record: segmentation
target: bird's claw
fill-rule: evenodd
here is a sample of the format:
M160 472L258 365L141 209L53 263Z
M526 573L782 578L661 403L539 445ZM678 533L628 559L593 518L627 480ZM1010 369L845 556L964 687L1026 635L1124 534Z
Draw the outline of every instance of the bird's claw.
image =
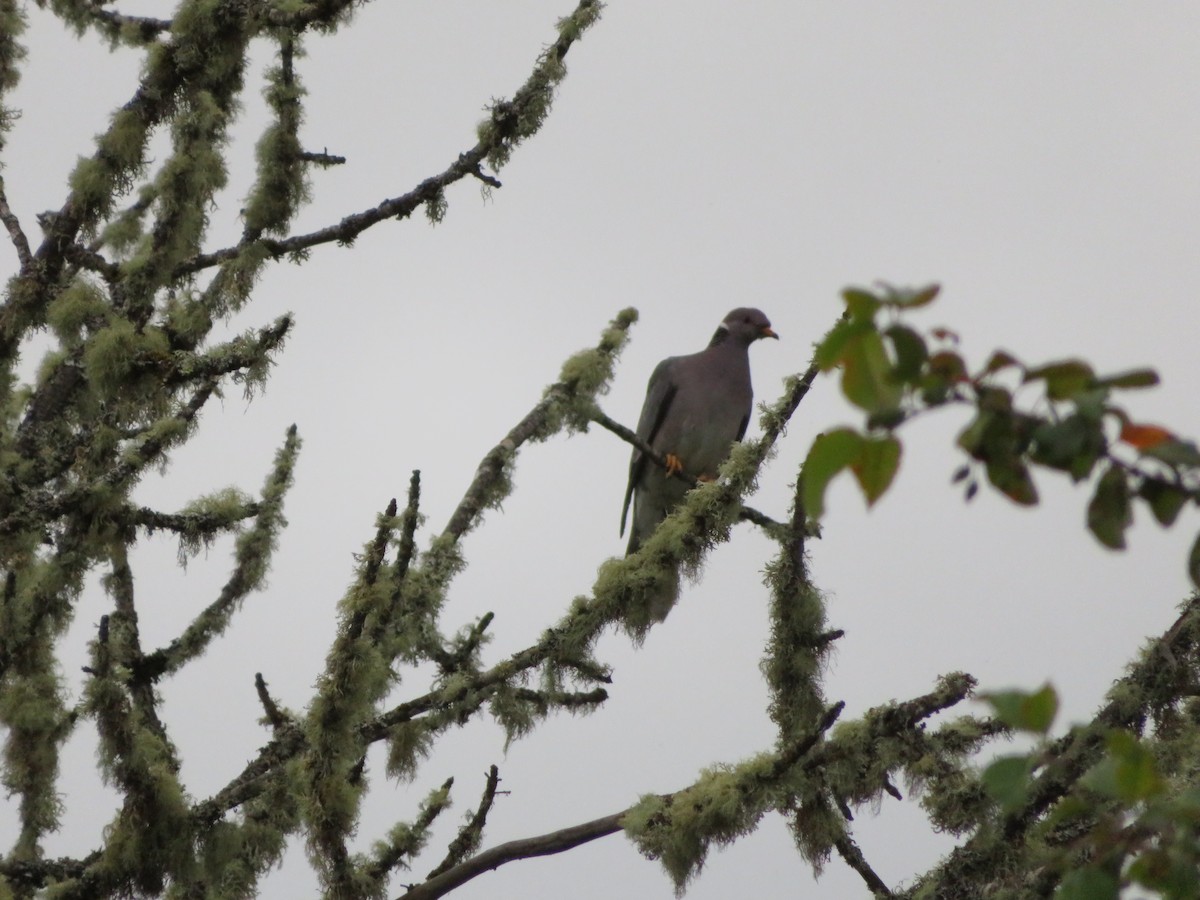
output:
M666 465L665 477L669 478L684 470L684 466L682 460L676 455L672 453L667 453L664 458Z

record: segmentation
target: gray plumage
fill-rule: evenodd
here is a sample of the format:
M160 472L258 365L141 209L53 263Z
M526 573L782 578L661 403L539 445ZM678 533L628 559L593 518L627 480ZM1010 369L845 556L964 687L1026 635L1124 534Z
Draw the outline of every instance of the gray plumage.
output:
M650 379L636 433L659 454L676 456L687 474L703 480L713 479L734 443L744 436L752 410L752 389L748 355L749 346L762 337L777 337L764 313L754 308L736 308L725 317L706 349L698 353L665 359L656 367ZM628 484L620 521L623 535L631 500L633 511L627 554L632 554L684 497L693 484L670 475L635 448L631 458Z

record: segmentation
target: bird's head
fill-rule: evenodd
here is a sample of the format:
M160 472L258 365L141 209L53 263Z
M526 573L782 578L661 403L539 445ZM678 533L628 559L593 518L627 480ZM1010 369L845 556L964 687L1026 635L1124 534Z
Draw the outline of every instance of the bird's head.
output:
M713 339L713 344L720 343L726 340L731 340L744 346L748 346L755 341L762 338L778 338L778 334L772 329L769 320L760 310L753 308L738 308L731 311L721 323Z

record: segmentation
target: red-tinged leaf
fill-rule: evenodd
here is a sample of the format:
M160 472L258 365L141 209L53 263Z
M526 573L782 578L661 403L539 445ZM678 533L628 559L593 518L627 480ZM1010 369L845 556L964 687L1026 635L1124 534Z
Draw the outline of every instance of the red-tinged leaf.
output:
M931 284L918 288L896 288L888 286L885 290L885 302L891 307L912 309L928 305L937 297L940 291L940 284Z
M1150 478L1143 481L1137 493L1146 501L1157 521L1165 528L1173 524L1190 495L1187 491L1171 483L1158 479Z
M1020 362L1014 357L1005 351L1001 350L997 350L990 356L979 377L983 377L1010 367L1022 367Z
M1141 425L1126 421L1122 428L1119 439L1139 450L1144 451L1169 441L1175 440L1175 436L1164 428L1154 425Z
M968 376L965 364L961 356L951 351L941 351L931 356L928 363L929 372L934 375L950 383L966 382L970 380Z
M806 515L812 519L818 519L823 515L825 491L829 483L838 473L854 464L858 458L864 439L858 432L848 428L841 428L817 436L805 460L802 470L802 497Z
M1158 374L1153 369L1139 369L1106 377L1097 381L1097 385L1121 389L1140 389L1158 385L1160 381Z
M898 469L901 455L901 443L893 436L889 435L882 438L867 438L862 444L857 460L851 464L851 468L864 494L868 507L873 505L886 491L892 482Z
M1124 533L1132 523L1132 510L1126 473L1114 466L1110 466L1099 479L1096 490L1087 510L1087 526L1100 542L1111 549L1120 550L1126 548Z
M896 409L900 404L902 389L892 376L892 367L885 350L882 338L878 332L870 331L854 337L844 346L842 388L845 395L852 403L870 413L884 412Z
M1064 360L1028 370L1024 378L1025 383L1041 380L1045 380L1047 396L1053 400L1067 400L1094 386L1094 372L1090 365L1081 360Z
M954 331L944 327L934 327L930 332L932 336L938 340L947 341L954 344L958 344L960 340L959 335Z
M1007 389L1001 387L981 386L976 389L977 403L980 409L1006 414L1011 412L1013 406L1012 395Z
M1027 467L1018 459L1013 458L1002 462L989 461L986 466L987 474L990 482L1007 497L1020 505L1029 506L1037 505L1038 494Z

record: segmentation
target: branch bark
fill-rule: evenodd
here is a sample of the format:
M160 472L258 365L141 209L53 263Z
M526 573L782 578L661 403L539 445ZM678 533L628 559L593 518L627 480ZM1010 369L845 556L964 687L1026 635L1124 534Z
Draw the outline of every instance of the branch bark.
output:
M0 176L0 219L7 229L18 256L22 273L28 272L33 263L33 255L27 238L21 226L17 217L10 207L7 198L3 178Z
M628 809L617 813L557 831L533 837L511 841L489 849L410 889L401 896L401 900L434 900L445 895L473 878L516 860L560 853L616 832L621 829L621 821Z

